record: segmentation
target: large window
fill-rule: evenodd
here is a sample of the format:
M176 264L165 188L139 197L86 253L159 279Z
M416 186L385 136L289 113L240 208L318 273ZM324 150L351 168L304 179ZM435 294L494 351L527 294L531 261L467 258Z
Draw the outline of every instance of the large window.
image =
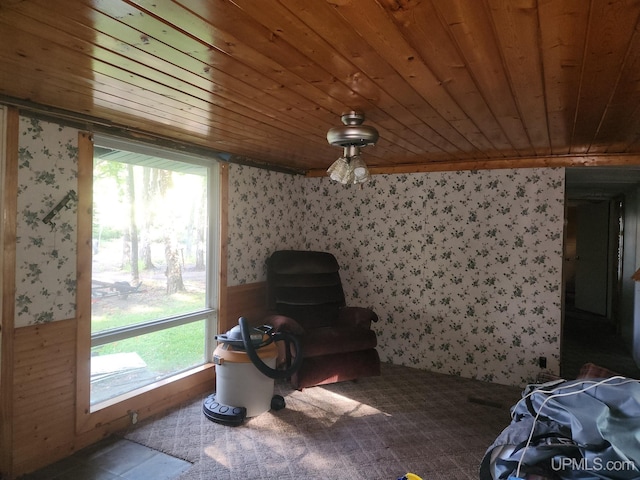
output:
M172 376L206 362L215 323L213 272L213 226L218 224L213 203L216 186L213 162L108 138L96 137L94 143L92 233L91 314L91 378L90 401L93 405Z

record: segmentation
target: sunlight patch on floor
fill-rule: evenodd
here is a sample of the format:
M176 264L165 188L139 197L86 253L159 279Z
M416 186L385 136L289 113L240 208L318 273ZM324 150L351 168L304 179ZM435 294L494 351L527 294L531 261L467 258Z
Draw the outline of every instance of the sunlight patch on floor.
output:
M299 402L313 408L305 408L306 416L315 420L328 427L346 417L356 418L374 415L379 415L390 416L390 415L376 408L320 387L314 387L312 394L305 392L296 392L286 398L291 400L291 408L295 408L295 404Z
M230 468L230 465L227 454L218 446L214 445L210 445L204 448L204 452L207 456L226 468Z

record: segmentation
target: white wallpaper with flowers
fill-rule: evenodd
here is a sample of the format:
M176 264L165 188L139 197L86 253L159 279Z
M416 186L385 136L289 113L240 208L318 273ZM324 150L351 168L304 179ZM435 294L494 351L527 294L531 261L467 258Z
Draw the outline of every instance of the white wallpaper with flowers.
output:
M303 198L303 177L291 175L239 165L232 164L229 169L228 244L228 286L265 281L266 277L265 261L274 250L302 248L300 243L304 225L300 220L301 199Z
M381 319L375 326L379 341L379 351L384 361L501 383L518 385L532 380L538 374L537 357L547 356L549 369L559 371L564 199L564 171L560 169L519 169L375 176L364 188L337 185L325 178L306 179L245 167L231 166L231 216L229 233L231 285L264 280L264 260L274 249L295 248L326 250L336 255L342 267L342 277L350 304L373 307Z
M53 208L72 190L77 191L77 149L78 131L58 124L21 116L19 134L16 262L16 310L15 326L19 327L75 317L76 265L76 203L72 201L53 218L51 224L46 224L42 221Z
M384 361L501 383L520 385L533 379L538 372L537 357L547 356L549 369L559 371L564 193L563 169L518 169L375 176L364 188L338 185L325 178L307 178L230 164L228 247L228 285L265 281L265 260L273 250L288 248L328 250L336 255L342 267L342 277L350 304L373 307L381 319L375 326L378 335L379 351ZM76 205L59 213L52 228L41 220L69 191L77 188L77 130L23 116L20 123L16 273L16 327L70 318L75 315L76 251Z

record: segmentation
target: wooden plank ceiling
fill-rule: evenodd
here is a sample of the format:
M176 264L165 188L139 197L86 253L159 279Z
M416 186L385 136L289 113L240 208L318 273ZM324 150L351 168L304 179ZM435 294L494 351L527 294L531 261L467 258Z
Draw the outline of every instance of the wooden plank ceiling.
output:
M0 102L75 114L137 132L144 132L231 154L234 158L313 174L323 172L342 152L326 143L326 130L339 124L342 112L360 110L381 135L378 145L364 149L363 158L379 172L548 165L640 164L640 39L638 33L640 0L37 0L1 0L0 7Z

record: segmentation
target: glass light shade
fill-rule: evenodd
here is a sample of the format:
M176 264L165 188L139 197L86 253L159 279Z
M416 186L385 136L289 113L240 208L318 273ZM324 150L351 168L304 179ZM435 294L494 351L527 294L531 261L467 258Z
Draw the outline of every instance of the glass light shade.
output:
M366 165L360 156L354 156L351 160L350 164L353 171L353 179L354 183L362 183L367 182L370 178L370 174Z
M354 179L353 169L349 168L345 177L341 179L341 183L344 184L356 183L354 181Z
M328 168L327 172L332 180L339 182L344 184L349 182L350 178L353 174L349 163L345 157L340 157Z

